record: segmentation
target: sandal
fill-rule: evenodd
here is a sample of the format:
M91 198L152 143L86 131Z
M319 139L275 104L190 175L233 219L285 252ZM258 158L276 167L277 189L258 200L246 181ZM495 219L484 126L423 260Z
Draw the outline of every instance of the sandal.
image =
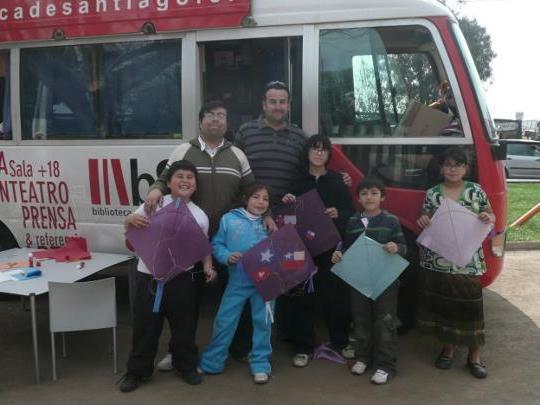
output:
M436 368L446 370L451 368L453 363L453 357L446 355L444 349L443 349L437 358L434 363Z

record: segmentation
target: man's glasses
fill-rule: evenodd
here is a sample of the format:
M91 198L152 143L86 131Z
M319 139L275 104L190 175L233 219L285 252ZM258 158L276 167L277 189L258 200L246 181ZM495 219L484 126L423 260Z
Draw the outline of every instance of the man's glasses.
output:
M207 111L209 112L205 112L204 115L206 118L215 119L213 118L221 119L225 119L227 115L225 112L219 112Z

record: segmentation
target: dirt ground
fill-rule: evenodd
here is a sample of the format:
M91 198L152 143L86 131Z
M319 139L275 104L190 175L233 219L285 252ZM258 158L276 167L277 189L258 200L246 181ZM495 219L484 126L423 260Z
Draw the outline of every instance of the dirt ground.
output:
M106 331L71 333L67 335L68 358L58 358L58 382L51 381L50 340L48 330L47 297L39 297L37 305L42 384L34 384L30 312L22 310L19 298L0 295L0 404L97 404L102 403L125 404L169 403L198 404L346 404L359 402L389 404L540 404L540 252L536 251L508 251L503 274L485 292L485 312L487 331L487 341L482 357L488 367L489 377L485 380L475 380L465 367L465 353L461 352L451 370L444 371L433 368L433 361L439 350L439 345L413 331L401 337L398 375L387 386L375 386L369 383L369 374L359 377L352 376L344 366L317 359L304 369L290 367L290 354L287 346L279 341L274 344L273 375L270 383L259 387L252 383L247 365L234 361L230 362L224 374L217 376L205 376L203 385L188 386L172 373L156 372L152 380L130 394L120 393L116 384L121 375L112 374L112 357L109 350L110 333ZM119 366L123 371L130 347L131 322L128 307L126 277L119 277L117 283L119 307L119 328L118 332ZM206 304L199 324L198 341L202 347L209 337L214 305ZM165 352L168 335L165 331L158 358Z

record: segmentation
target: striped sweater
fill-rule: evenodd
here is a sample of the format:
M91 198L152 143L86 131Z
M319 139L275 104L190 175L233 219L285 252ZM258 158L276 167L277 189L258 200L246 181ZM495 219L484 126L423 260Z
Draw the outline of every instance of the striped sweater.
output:
M209 235L213 235L217 229L221 216L240 203L240 198L243 190L246 186L254 182L254 177L245 154L226 140L213 158L205 151L201 150L201 146L197 138L187 143L180 144L171 154L164 170L157 181L152 185L151 189L159 188L165 195L168 191L165 180L168 169L173 162L184 159L189 161L195 165L198 171L197 190L192 199L208 216L210 224Z
M307 137L303 130L294 125L289 125L283 129L277 131L265 124L264 117L248 122L242 125L236 134L235 143L245 153L248 158L256 180L270 186L272 190L272 203L280 201L282 196L291 190L291 186L299 177L302 172L302 159L306 155L305 148Z
M406 252L406 241L397 217L382 209L381 213L373 217L366 217L362 212L358 212L349 219L346 226L344 241L344 250L348 249L364 231L368 237L382 244L393 242L397 244L398 248L398 252L401 256L405 256ZM362 220L363 218L367 218L368 224L366 229Z

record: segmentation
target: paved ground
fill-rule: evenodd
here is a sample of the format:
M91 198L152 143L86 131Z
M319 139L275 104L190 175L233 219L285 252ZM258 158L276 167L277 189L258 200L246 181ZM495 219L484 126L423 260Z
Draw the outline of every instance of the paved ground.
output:
M112 374L112 361L107 349L109 335L103 331L71 334L67 335L68 357L58 361L59 380L53 383L50 378L50 343L47 330L47 300L43 297L38 300L38 315L43 384L33 384L33 361L29 312L22 312L19 300L0 295L0 404L72 404L121 403L140 404L169 402L187 404L336 404L359 403L412 404L540 404L540 251L513 251L507 253L504 272L494 284L485 291L485 308L487 328L487 342L483 357L488 366L490 375L486 380L475 380L464 366L464 352L451 370L443 371L434 368L431 363L438 352L438 345L413 331L400 339L399 375L387 386L374 386L369 383L369 376L353 377L344 366L318 360L305 369L295 369L289 366L289 353L283 344L277 343L274 348L274 376L267 386L255 386L252 382L246 365L232 361L222 376L206 376L203 385L195 387L188 386L171 373L157 373L152 381L131 394L120 394L115 383L119 377ZM118 282L119 296L119 361L123 369L130 344L130 319L127 309L126 282L121 278ZM199 343L204 344L209 336L213 307L206 304L199 328ZM166 333L163 339L161 355L166 348Z

